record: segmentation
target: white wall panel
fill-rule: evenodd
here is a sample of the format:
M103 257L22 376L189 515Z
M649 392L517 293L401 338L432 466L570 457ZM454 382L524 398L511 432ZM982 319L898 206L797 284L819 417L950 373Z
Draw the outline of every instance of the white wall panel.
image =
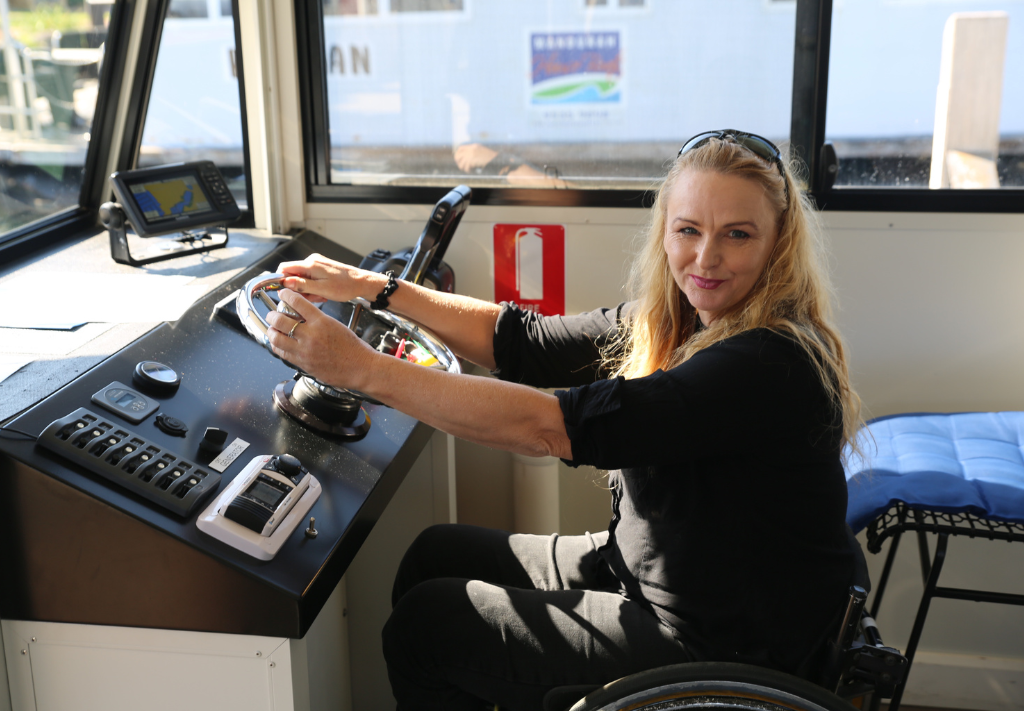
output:
M910 411L1024 410L1024 280L1020 276L1024 258L1024 217L1011 215L942 215L826 213L840 304L839 322L850 349L855 384L864 400L868 417Z

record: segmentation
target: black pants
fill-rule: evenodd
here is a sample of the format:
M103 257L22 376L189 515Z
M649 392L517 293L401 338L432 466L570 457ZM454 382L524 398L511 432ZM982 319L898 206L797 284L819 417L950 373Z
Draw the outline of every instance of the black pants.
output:
M401 711L420 709L479 710L483 701L512 710L537 711L547 690L562 685L603 684L635 672L661 665L693 661L685 648L648 609L620 594L620 586L596 550L607 538L607 533L571 537L522 535L464 525L440 525L425 530L405 554L393 590L393 612L383 631L383 646L391 684Z

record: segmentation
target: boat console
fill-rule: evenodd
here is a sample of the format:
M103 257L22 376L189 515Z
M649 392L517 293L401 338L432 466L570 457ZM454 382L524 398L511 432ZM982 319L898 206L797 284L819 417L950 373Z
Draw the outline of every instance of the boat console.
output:
M177 323L165 322L4 425L8 432L25 433L25 439L0 439L0 528L5 552L0 597L2 618L301 638L307 632L433 431L415 420L361 394L330 388L273 356L265 349L266 309L279 307L273 296L282 275L265 275L283 261L300 260L314 252L355 264L360 256L311 232L303 232L195 304ZM459 362L447 348L422 327L362 302L324 306L378 348L398 340L420 349L438 367L458 373ZM467 188L436 208L404 273L419 280L433 260L439 260L469 199Z

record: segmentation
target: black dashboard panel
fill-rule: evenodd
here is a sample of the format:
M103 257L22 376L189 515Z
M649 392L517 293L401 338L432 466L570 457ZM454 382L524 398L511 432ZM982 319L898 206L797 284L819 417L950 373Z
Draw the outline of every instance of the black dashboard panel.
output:
M4 555L0 597L0 615L4 618L303 637L430 436L431 429L404 414L382 406L364 405L372 426L364 440L343 443L313 432L276 409L271 396L275 385L292 377L294 372L234 325L214 314L214 306L258 273L275 270L278 262L299 259L315 251L343 261L358 262L359 256L311 232L305 232L197 303L179 321L161 325L11 421L7 427L34 435L78 408L99 409L89 398L113 381L129 382L139 361L150 360L166 364L182 375L181 386L170 395L149 394L160 405L159 413L182 420L189 429L182 438L157 428L154 415L135 425L106 410L104 416L185 459L207 466L214 455L199 448L207 427L217 427L250 445L222 474L217 493L257 455L291 453L319 479L324 492L311 511L319 535L308 539L297 529L272 561L260 562L198 531L195 512L186 519L31 441L0 440L0 526Z

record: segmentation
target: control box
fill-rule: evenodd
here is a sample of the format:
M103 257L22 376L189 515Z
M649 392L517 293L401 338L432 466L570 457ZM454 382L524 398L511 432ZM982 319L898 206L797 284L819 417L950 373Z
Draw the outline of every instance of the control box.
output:
M286 454L281 456L263 455L255 457L202 513L196 523L199 530L249 555L262 560L271 560L304 519L322 492L320 482L292 456Z

